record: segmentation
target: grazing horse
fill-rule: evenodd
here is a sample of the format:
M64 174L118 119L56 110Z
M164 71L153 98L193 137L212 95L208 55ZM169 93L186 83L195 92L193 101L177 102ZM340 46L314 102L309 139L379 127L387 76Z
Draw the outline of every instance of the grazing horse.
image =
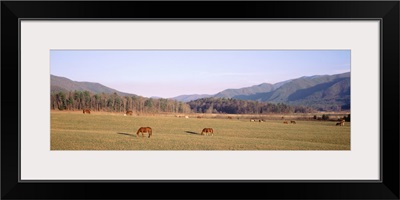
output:
M90 114L90 110L88 109L83 109L83 114L88 113L86 114Z
M136 138L137 137L138 137L141 132L142 136L143 137L144 137L144 133L148 133L148 137L149 139L152 135L152 131L151 127L140 127L137 132Z
M128 111L127 110L126 115L133 115L133 111Z
M211 128L204 128L201 133L201 135L207 135L211 134L212 137L213 135L213 129Z
M296 124L296 122L294 121L289 122L292 124Z
M345 120L341 120L340 122L336 123L336 126L344 126Z
M288 122L286 121L283 122L284 124L288 124Z
M227 117L228 119L232 119L232 117L230 116Z

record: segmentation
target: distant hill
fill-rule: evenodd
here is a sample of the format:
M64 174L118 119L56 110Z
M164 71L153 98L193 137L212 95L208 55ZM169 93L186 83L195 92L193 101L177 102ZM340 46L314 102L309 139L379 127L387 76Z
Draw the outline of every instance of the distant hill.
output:
M230 89L224 90L214 95L209 96L207 97L226 98L231 98L243 100L254 100L262 102L284 103L291 105L302 105L317 108L324 108L338 106L342 109L350 109L350 72L332 75L322 75L306 76L294 79L284 81L274 84L264 83L257 85L236 89ZM194 100L205 97L188 95L184 95L187 101L188 99Z
M121 96L136 96L138 95L127 93L121 92L117 90L110 88L98 83L88 82L83 82L73 81L67 78L59 76L51 75L51 92L58 92L62 91L64 92L77 90L78 91L88 91L92 93L102 93L111 94L116 93Z
M271 84L267 83L262 83L262 84L249 87L242 88L238 89L228 89L220 92L213 96L213 97L220 98L224 98L222 97L229 98L233 98L236 96L242 96L253 95L259 93L263 93L272 91L274 88L275 87Z
M175 97L171 98L176 100L178 101L187 102L192 101L198 99L211 97L214 95L200 94L194 94L190 95L182 95Z
M262 101L282 102L293 101L299 100L313 94L314 93L319 91L323 91L334 85L337 82L342 81L346 79L350 80L350 73L343 73L345 74L329 75L320 75L308 77L303 77L296 79L291 80L291 81L284 84L280 87L268 93L258 94L263 96Z

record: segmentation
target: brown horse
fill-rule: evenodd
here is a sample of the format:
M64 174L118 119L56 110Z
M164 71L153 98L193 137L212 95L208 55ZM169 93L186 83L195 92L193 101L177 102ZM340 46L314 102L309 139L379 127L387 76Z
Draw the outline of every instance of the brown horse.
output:
M133 111L128 111L127 110L126 115L133 115Z
M336 126L340 126L338 125L343 126L344 126L345 120L341 120L340 122L336 123Z
M144 133L148 133L148 137L149 139L152 135L152 131L151 127L140 127L137 132L137 136L135 137L138 137L141 132L142 136L143 137L144 137Z
M86 114L90 114L90 110L88 109L83 109L83 114L88 113Z
M296 124L296 122L294 121L289 122L292 124Z
M213 135L213 129L211 128L204 128L201 133L201 135L210 135L210 133L212 137Z
M283 122L284 124L288 124L288 122L286 121Z

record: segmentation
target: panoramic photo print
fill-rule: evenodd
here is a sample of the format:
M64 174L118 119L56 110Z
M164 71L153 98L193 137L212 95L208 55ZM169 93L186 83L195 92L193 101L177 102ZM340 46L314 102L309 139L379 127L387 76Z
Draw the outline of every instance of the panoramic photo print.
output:
M351 50L50 50L50 150L56 150L350 150L350 86Z

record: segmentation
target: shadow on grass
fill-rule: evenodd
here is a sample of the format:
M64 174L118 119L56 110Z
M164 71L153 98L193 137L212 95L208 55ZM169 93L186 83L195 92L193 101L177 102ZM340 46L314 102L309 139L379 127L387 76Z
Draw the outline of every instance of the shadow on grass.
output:
M133 136L136 137L136 134L131 134L127 133L117 132L117 134L125 135L129 136Z
M200 134L195 132L189 131L184 131L189 134L200 135Z

